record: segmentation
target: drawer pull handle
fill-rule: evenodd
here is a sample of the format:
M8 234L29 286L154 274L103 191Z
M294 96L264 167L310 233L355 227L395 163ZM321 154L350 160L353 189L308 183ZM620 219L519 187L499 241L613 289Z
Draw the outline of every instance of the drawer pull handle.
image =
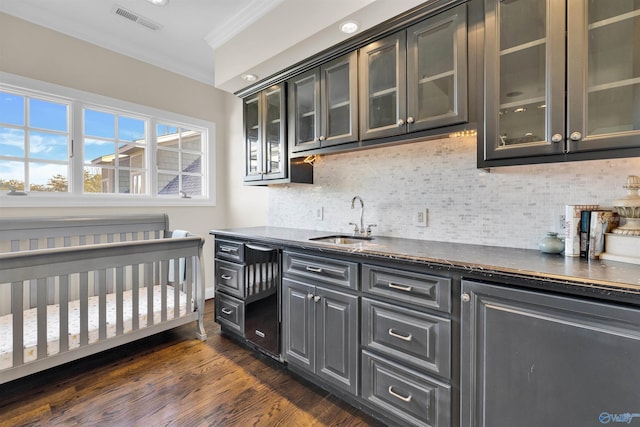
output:
M388 334L393 337L409 342L412 341L412 334L404 335L401 334L395 331L391 328L388 330Z
M228 280L232 279L232 277L228 275L223 275L225 274L221 275L221 279Z
M221 310L223 314L228 315L230 315L234 312L231 309L227 308L222 308Z
M400 290L407 292L411 292L412 290L412 286L402 285L395 284L391 282L390 281L388 285L389 287L390 288Z
M306 270L310 272L317 273L322 273L324 269L317 267L306 266Z
M229 253L230 252L234 252L237 250L234 248L222 246L220 246L220 251L223 252Z
M259 337L261 338L265 338L265 334L261 331L259 330L255 330L255 334Z
M412 397L411 395L406 396L402 396L402 395L398 393L393 390L393 386L389 386L388 389L388 393L393 396L403 401L408 403L411 401Z

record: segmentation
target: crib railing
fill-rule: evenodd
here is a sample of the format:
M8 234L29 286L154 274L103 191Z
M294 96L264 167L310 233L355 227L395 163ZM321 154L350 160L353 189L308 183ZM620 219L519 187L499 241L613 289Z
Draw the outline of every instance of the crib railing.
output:
M203 240L199 237L185 237L108 243L4 253L0 254L0 284L9 285L11 297L13 368L25 365L23 308L33 306L37 311L37 360L45 362L48 356L47 315L51 299L59 306L59 330L55 332L59 339L58 356L71 360L114 346L119 341L126 342L131 340L124 335L146 336L179 324L198 320L198 336L203 340L206 336L202 321L202 311L204 307L204 285L202 281L201 255ZM71 350L69 340L69 303L76 299L80 302L80 346ZM89 344L89 323L87 301L92 295L98 298L99 327L97 342ZM107 336L107 297L110 293L115 295L115 336ZM132 296L131 330L125 334L123 296L129 290ZM139 306L142 289L146 290L147 324L140 324ZM152 289L155 285L160 287L160 307L154 299ZM7 374L0 371L0 383L10 380ZM151 315L160 308L159 319Z

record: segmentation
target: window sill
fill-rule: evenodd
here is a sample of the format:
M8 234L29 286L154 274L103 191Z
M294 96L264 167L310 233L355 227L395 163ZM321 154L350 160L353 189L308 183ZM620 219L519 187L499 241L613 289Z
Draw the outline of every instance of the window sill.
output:
M215 200L207 198L199 197L182 198L177 196L173 197L131 197L112 195L81 196L65 195L55 194L57 195L30 194L23 196L9 196L5 194L0 194L0 207L5 208L46 207L84 207L89 208L112 207L152 207L181 206L185 207L194 206L216 206Z

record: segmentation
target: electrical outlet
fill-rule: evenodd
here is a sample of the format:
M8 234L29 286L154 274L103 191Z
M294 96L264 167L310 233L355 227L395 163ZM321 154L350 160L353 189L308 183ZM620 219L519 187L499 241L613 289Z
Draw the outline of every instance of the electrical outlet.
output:
M563 214L559 216L559 220L560 230L564 230L566 227L566 216Z
M320 207L316 209L316 220L321 221L323 221L324 213L324 207Z
M428 221L428 209L423 209L425 210L418 210L414 212L414 216L413 221L415 226L422 227L427 227Z

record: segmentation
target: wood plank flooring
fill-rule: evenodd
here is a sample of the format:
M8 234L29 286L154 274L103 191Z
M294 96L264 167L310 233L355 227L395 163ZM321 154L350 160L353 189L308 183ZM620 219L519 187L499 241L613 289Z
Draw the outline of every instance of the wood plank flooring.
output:
M194 325L188 325L34 375L5 384L0 385L0 426L288 426L382 426L382 423L345 403L329 393L295 378L272 362L257 356L220 334L219 326L213 322L213 301L209 300L206 307L206 326L208 339L205 343L194 339Z

